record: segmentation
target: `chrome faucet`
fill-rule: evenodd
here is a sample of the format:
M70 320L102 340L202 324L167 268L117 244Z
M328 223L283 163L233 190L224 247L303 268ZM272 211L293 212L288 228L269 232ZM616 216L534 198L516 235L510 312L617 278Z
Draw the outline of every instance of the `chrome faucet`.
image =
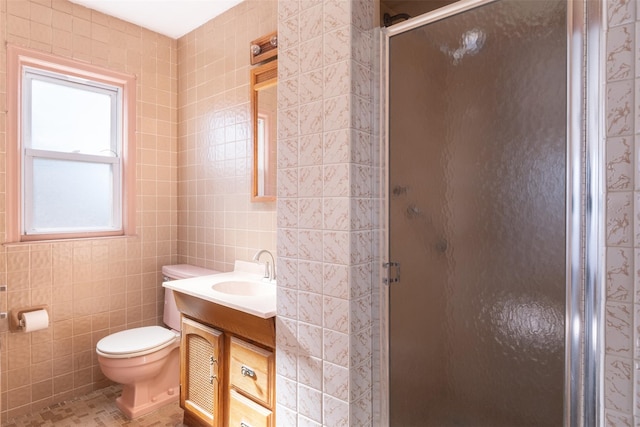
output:
M264 249L257 252L253 257L253 261L258 262L261 255L264 253L268 254L271 258L271 266L268 261L265 264L265 269L264 278L269 278L267 279L276 281L276 270L275 261L273 255L270 251Z

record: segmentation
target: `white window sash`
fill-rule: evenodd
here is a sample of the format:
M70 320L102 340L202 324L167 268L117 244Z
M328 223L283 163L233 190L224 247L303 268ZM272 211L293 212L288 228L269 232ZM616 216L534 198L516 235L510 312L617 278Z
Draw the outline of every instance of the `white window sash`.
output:
M74 153L65 153L53 151L33 149L25 149L24 164L24 190L25 194L33 194L33 162L35 158L46 159L61 160L99 164L110 164L112 167L112 172L114 176L121 176L122 164L121 158L110 156L102 156ZM120 213L122 212L122 190L121 186L112 185L112 198L113 202L111 215L112 219L112 227L107 227L103 226L99 227L72 227L51 229L42 227L38 228L34 228L32 215L34 207L33 204L33 197L25 197L23 202L25 215L24 220L25 227L24 232L27 235L32 235L58 233L94 232L99 231L114 231L122 229L122 217Z
M32 88L31 83L34 80L39 80L51 83L83 90L104 94L111 98L111 151L117 156L121 151L122 143L121 139L122 125L121 115L122 111L122 89L119 87L106 85L88 80L24 66L23 71L23 114L24 120L23 129L24 147L31 147L32 140L31 125Z

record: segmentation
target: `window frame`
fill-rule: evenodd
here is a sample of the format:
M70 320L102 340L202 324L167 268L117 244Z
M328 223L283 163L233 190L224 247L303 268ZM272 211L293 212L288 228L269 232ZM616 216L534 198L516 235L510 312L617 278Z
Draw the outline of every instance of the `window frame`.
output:
M110 70L93 65L13 45L7 45L7 87L12 89L7 91L8 102L7 121L7 181L6 242L17 242L135 235L135 178L136 164L135 160L136 90L135 76ZM31 72L43 80L54 78L56 84L67 80L70 86L79 85L84 88L95 87L99 91L109 88L120 93L121 103L115 106L117 117L114 136L120 143L115 157L76 153L66 153L32 148L25 145L25 135L29 130L23 130L24 109L31 100L26 98L30 89L23 79ZM110 229L55 232L34 232L26 230L29 221L24 219L31 214L29 201L24 198L25 186L31 184L27 177L28 165L22 162L33 162L34 156L40 158L111 163L119 170L121 178L114 187L114 206L120 205L121 214L114 221L114 228Z

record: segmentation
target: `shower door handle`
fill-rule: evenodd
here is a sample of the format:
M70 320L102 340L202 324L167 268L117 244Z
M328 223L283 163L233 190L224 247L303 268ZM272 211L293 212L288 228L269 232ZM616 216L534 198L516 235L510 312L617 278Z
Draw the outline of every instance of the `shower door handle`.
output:
M388 262L383 264L383 266L386 270L386 277L383 278L383 282L387 285L389 285L392 283L396 283L400 281L400 263L396 262Z

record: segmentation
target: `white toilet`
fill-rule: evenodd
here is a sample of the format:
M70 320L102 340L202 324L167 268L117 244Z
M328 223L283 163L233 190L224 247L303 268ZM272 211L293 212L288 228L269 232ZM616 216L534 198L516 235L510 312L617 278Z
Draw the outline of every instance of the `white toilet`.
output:
M170 329L159 326L142 327L121 331L102 338L96 345L99 364L104 375L111 380L123 385L122 395L116 399L117 406L128 418L135 418L151 412L164 405L177 400L179 396L179 357L180 335L180 314L176 306L172 290L165 288L165 299L163 321ZM215 274L220 272L184 264L163 266L162 271L165 281Z

